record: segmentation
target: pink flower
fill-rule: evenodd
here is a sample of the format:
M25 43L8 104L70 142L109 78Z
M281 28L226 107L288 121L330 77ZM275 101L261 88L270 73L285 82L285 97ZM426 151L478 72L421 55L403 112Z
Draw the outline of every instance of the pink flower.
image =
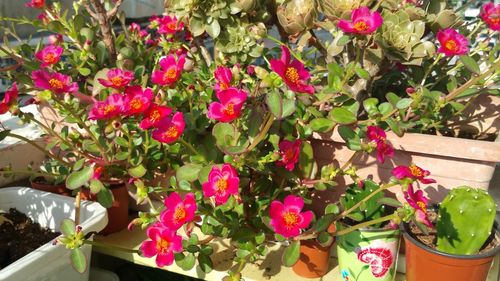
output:
M165 85L170 86L172 85L179 79L183 69L185 61L185 56L183 55L179 57L177 62L174 55L169 55L165 58L161 59L159 63L162 69L163 70L157 70L152 73L152 82L157 84L161 86Z
M360 8L353 10L351 16L351 21L346 20L342 19L338 21L338 26L344 33L348 33L363 34L363 35L370 34L376 31L383 23L383 19L379 13L375 12L371 13L369 7L360 7Z
M500 31L500 4L496 4L496 6L493 2L489 2L484 4L483 4L480 15L483 20L492 30L496 31Z
M228 88L230 89L220 91L216 93L217 97L219 98L220 102L213 102L209 105L208 112L208 118L216 120L222 122L230 122L238 118L241 114L241 110L247 98L247 93L241 90L234 88Z
M100 179L104 171L104 167L102 166L96 166L94 169L93 176L92 174L92 179L96 179L96 180Z
M150 240L144 241L141 246L141 251L144 256L149 258L156 255L156 263L158 267L168 266L172 264L174 260L174 253L182 252L183 248L182 243L182 237L178 235L173 231L169 229L164 227L159 227L157 224L152 226L147 229L147 234Z
M437 52L442 53L446 56L463 55L468 52L468 46L469 42L466 37L455 30L450 28L438 31L437 36L436 36L441 45Z
M394 155L394 150L391 144L387 141L386 136L386 134L384 130L378 127L374 126L368 126L367 131L367 135L368 139L376 144L377 155L377 159L379 162L384 163L385 159L385 157L391 157L391 159Z
M32 0L29 2L25 3L25 6L28 7L40 9L44 8L45 4L45 0Z
M52 34L48 36L48 42L53 45L56 45L63 42L63 36L60 34Z
M276 233L281 235L287 238L296 236L300 234L301 229L304 229L308 227L313 217L313 212L311 211L301 212L304 205L303 199L297 196L289 195L284 199L284 203L276 200L271 203L270 208L270 224Z
M107 97L105 101L99 101L94 104L91 109L89 113L89 119L93 120L110 119L118 116L123 113L125 109L125 105L127 104L127 97L119 93L115 93Z
M2 101L0 101L0 114L4 114L9 111L10 106L16 101L19 94L17 87L17 83L15 81L12 86L6 91L4 97Z
M161 213L160 218L161 223L165 226L171 230L175 231L179 229L184 224L193 220L197 207L195 198L194 193L187 193L183 201L178 193L174 192L164 199L166 210Z
M271 69L275 72L282 77L285 83L292 91L297 92L304 93L313 94L315 90L313 86L305 84L305 80L310 79L310 73L306 70L304 66L300 61L296 60L291 61L290 52L288 48L281 45L282 53L281 59L271 59L270 61Z
M134 78L134 73L130 71L125 71L121 69L117 68L116 68L109 70L107 74L107 80L105 79L100 78L98 79L99 83L100 83L106 87L110 87L116 89L121 89L128 85Z
M415 210L415 217L417 221L424 224L429 227L433 227L433 226L428 217L426 212L429 199L425 197L422 190L414 191L412 184L410 184L407 191L404 192L404 196L409 205Z
M147 111L143 120L141 121L140 126L141 129L146 130L152 127L157 127L160 122L161 121L169 115L171 114L172 110L172 109L166 106L162 106L157 104L152 104L150 108Z
M45 47L41 50L36 53L35 56L41 63L42 61L41 67L45 67L56 64L60 61L60 58L64 50L61 46L50 45Z
M177 18L175 17L165 16L163 17L158 19L159 28L158 29L158 33L163 34L174 34L180 31L184 28L184 26L183 22L178 22Z
M220 66L218 66L215 71L214 74L215 78L218 82L215 86L214 88L217 92L222 90L226 90L230 87L232 79L232 74L231 69L226 67Z
M214 196L216 204L219 205L226 203L230 196L238 194L239 178L235 169L229 164L223 164L221 169L217 166L213 166L209 174L208 178L208 182L203 183L202 187L204 196L206 197L210 197Z
M276 165L281 167L284 166L287 170L292 171L295 167L296 163L298 163L300 153L301 141L302 140L298 139L294 141L282 140L279 144L279 154L281 155L281 159L276 162Z
M145 30L141 30L141 26L138 24L134 22L135 23L131 23L131 25L129 27L130 32L139 34L140 37L144 37L148 35L148 32Z
M185 127L185 123L182 112L176 112L171 119L167 118L162 119L158 125L158 128L153 131L152 134L152 138L160 142L169 144L177 141L183 132Z
M399 166L395 167L392 171L393 176L394 176L398 179L403 179L408 178L413 180L413 181L417 180L421 182L423 184L429 184L437 182L434 179L424 178L430 175L430 172L419 167L414 164L409 165L411 166Z
M37 70L32 72L32 78L34 82L34 86L41 89L48 90L58 94L67 93L72 93L78 91L78 86L76 82L72 83L71 81L71 77L58 73L49 73L43 70Z
M125 94L128 96L127 103L125 106L125 113L128 115L137 115L143 113L148 110L151 104L151 101L153 97L153 91L149 88L144 90L140 85L136 85L125 88Z

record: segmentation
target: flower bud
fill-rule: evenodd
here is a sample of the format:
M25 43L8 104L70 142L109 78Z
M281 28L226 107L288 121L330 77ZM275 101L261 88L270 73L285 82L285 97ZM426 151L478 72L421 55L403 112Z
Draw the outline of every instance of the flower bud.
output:
M320 0L320 4L319 6L323 8L323 12L327 17L338 18L346 18L344 19L350 18L351 12L356 9L360 7L363 1L359 0ZM364 5L368 6L369 2Z
M281 25L287 33L292 35L303 31L312 28L315 20L317 16L314 0L294 0L289 2L282 6L278 7L277 16L279 21Z
M250 26L249 30L251 34L253 34L255 39L259 40L263 38L267 33L267 29L264 24L265 23L260 22L255 25Z

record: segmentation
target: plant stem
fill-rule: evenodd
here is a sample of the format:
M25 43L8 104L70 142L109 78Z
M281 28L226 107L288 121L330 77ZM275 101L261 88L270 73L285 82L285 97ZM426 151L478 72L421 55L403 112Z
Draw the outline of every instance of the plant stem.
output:
M429 76L433 69L441 59L443 54L439 53L436 58L435 60L429 67L426 71L423 77L421 82L421 86L424 86L427 78Z
M79 225L80 219L81 201L81 191L79 191L76 196L75 201L75 216L74 220L76 225Z
M246 149L245 154L251 151L262 141L272 125L274 120L274 115L273 117L272 113L268 112L266 117L264 118L266 119L265 124L262 130L254 139L254 140L250 146Z
M346 163L344 163L340 169L343 171L345 169L350 165L351 165L354 160L360 152L361 151L355 151L351 156Z
M64 160L60 157L56 155L51 153L31 140L17 134L11 132L7 135L9 136L23 141L31 145L35 148L42 152L51 158L67 166L71 166L71 164Z
M187 148L195 155L197 154L197 152L195 148L189 143L184 140L183 138L179 138L179 142L181 143Z
M397 213L395 213L376 219L366 222L361 223L339 231L334 233L334 235L338 236L347 234L351 232L365 227L390 220L397 217Z

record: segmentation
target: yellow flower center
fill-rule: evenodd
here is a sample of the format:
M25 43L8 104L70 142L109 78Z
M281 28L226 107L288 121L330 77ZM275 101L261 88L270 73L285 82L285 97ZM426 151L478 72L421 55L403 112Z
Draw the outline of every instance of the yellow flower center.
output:
M229 88L229 87L228 83L222 82L220 82L219 86L221 90L225 90Z
M176 30L177 26L176 22L172 22L174 21L170 22L167 24L168 29L172 30Z
M179 131L177 127L173 126L172 126L167 129L167 130L164 134L165 136L170 138L174 138L178 137L179 133Z
M179 207L175 209L174 215L174 219L177 221L181 221L185 219L187 214L185 208L183 206L179 206Z
M287 67L285 74L285 76L289 82L290 82L293 84L297 84L299 80L299 75L297 69L293 67Z
M177 71L175 67L171 67L168 69L167 70L164 75L164 79L167 80L171 80L175 79L177 75Z
M226 115L233 116L235 114L234 109L234 105L233 103L229 103L224 110L224 112Z
M298 216L296 213L288 211L283 215L283 221L285 225L287 228L291 228L297 225L299 217Z
M424 202L419 201L419 202L416 203L420 208L423 212L426 212L426 206Z
M456 41L451 39L445 42L444 47L448 50L454 52L458 51L458 46Z
M45 63L49 64L53 64L57 62L57 56L56 56L52 53L47 53L44 57L44 59L43 57Z
M420 168L413 164L409 167L409 168L412 175L416 177L420 177L423 176L423 172Z
M106 105L105 107L104 105L103 112L106 115L115 111L116 110L116 106L112 105Z
M289 161L289 160L293 159L295 153L293 149L289 149L285 151L284 158L285 161Z
M221 193L225 191L228 187L228 183L226 179L221 178L216 181L216 189L218 193Z
M123 83L123 81L122 77L118 76L111 78L110 80L113 85L117 87L121 87Z
M142 106L143 105L142 101L138 98L133 98L130 102L130 107L135 110L139 110Z
M49 83L51 87L57 89L61 89L63 88L63 84L60 80L52 78L52 79L49 80Z
M495 24L495 25L500 23L500 15L498 14L493 14L495 15L491 15L489 19L491 23L491 24Z
M365 21L361 20L354 23L354 29L360 32L365 31L369 28L369 26Z
M150 121L154 123L154 122L158 121L161 117L161 116L158 110L154 109L156 110L153 110L150 114L150 118L149 116Z
M166 240L160 238L157 242L156 245L157 252L161 253L165 253L168 249L170 244L170 242Z

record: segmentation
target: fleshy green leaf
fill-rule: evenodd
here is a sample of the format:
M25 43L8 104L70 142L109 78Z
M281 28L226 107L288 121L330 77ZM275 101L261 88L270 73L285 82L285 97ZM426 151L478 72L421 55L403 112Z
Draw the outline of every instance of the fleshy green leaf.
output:
M332 213L328 214L326 214L318 219L315 225L314 226L314 230L316 233L324 231L332 224L334 220L336 215Z
M340 212L338 205L334 203L332 203L328 204L325 208L325 214L339 214Z
M296 241L291 242L289 246L285 248L282 258L283 265L290 267L294 265L298 260L300 256L300 240Z
M206 25L206 32L214 39L218 37L220 33L221 29L220 25L217 19L213 19L212 23L211 23L208 25Z
M0 132L0 141L1 141L7 137L10 132L10 130L4 130Z
M338 130L339 133L342 138L346 143L349 149L356 151L361 150L361 142L360 138L355 131L350 128L351 127L344 126L340 126Z
M191 181L195 181L198 177L198 174L202 168L202 166L194 164L186 164L178 169L176 173L176 176L179 181L183 180L193 182Z
M210 257L211 256L199 254L201 255L198 256L198 261L199 265L203 272L208 273L213 270L213 263Z
M98 193L97 194L97 199L98 201L103 207L108 208L112 207L113 201L113 195L111 191L109 189L105 188Z
M302 144L302 148L300 149L299 162L300 167L303 174L304 178L312 178L312 174L314 166L314 160L313 149L311 145L307 142L303 142Z
M138 165L138 166L130 168L128 170L129 175L133 177L134 178L139 178L143 177L146 173L147 172L143 165Z
M91 193L96 194L98 193L105 188L103 184L100 180L96 179L91 179L89 185L89 186Z
M402 203L395 199L387 197L383 197L385 198L380 198L377 202L382 205L386 205L396 207L401 207L402 205Z
M404 98L400 100L399 100L396 105L397 108L400 109L404 109L408 108L412 103L414 101L410 98Z
M82 170L74 172L69 175L66 180L66 185L68 189L74 190L83 186L88 183L88 181L92 178L93 174L93 169L90 167L84 167Z
M84 273L86 271L87 267L87 261L85 256L83 252L80 248L76 248L71 250L70 259L71 259L71 263L73 267L76 271L80 273Z
M270 110L275 117L279 119L282 117L283 113L282 99L280 95L277 91L270 91L266 96L266 102Z
M480 74L480 70L479 66L474 58L471 57L466 55L462 55L461 57L460 55L460 60L468 70L476 74Z
M357 121L356 115L347 109L339 107L338 107L331 110L330 114L329 114L332 120L340 124L351 124Z
M74 235L76 226L74 221L66 218L67 219L63 219L63 220L61 223L60 229L61 233L65 235L66 236Z
M328 132L332 130L335 124L333 121L326 118L314 118L309 124L310 128L314 131L322 133L324 133Z

